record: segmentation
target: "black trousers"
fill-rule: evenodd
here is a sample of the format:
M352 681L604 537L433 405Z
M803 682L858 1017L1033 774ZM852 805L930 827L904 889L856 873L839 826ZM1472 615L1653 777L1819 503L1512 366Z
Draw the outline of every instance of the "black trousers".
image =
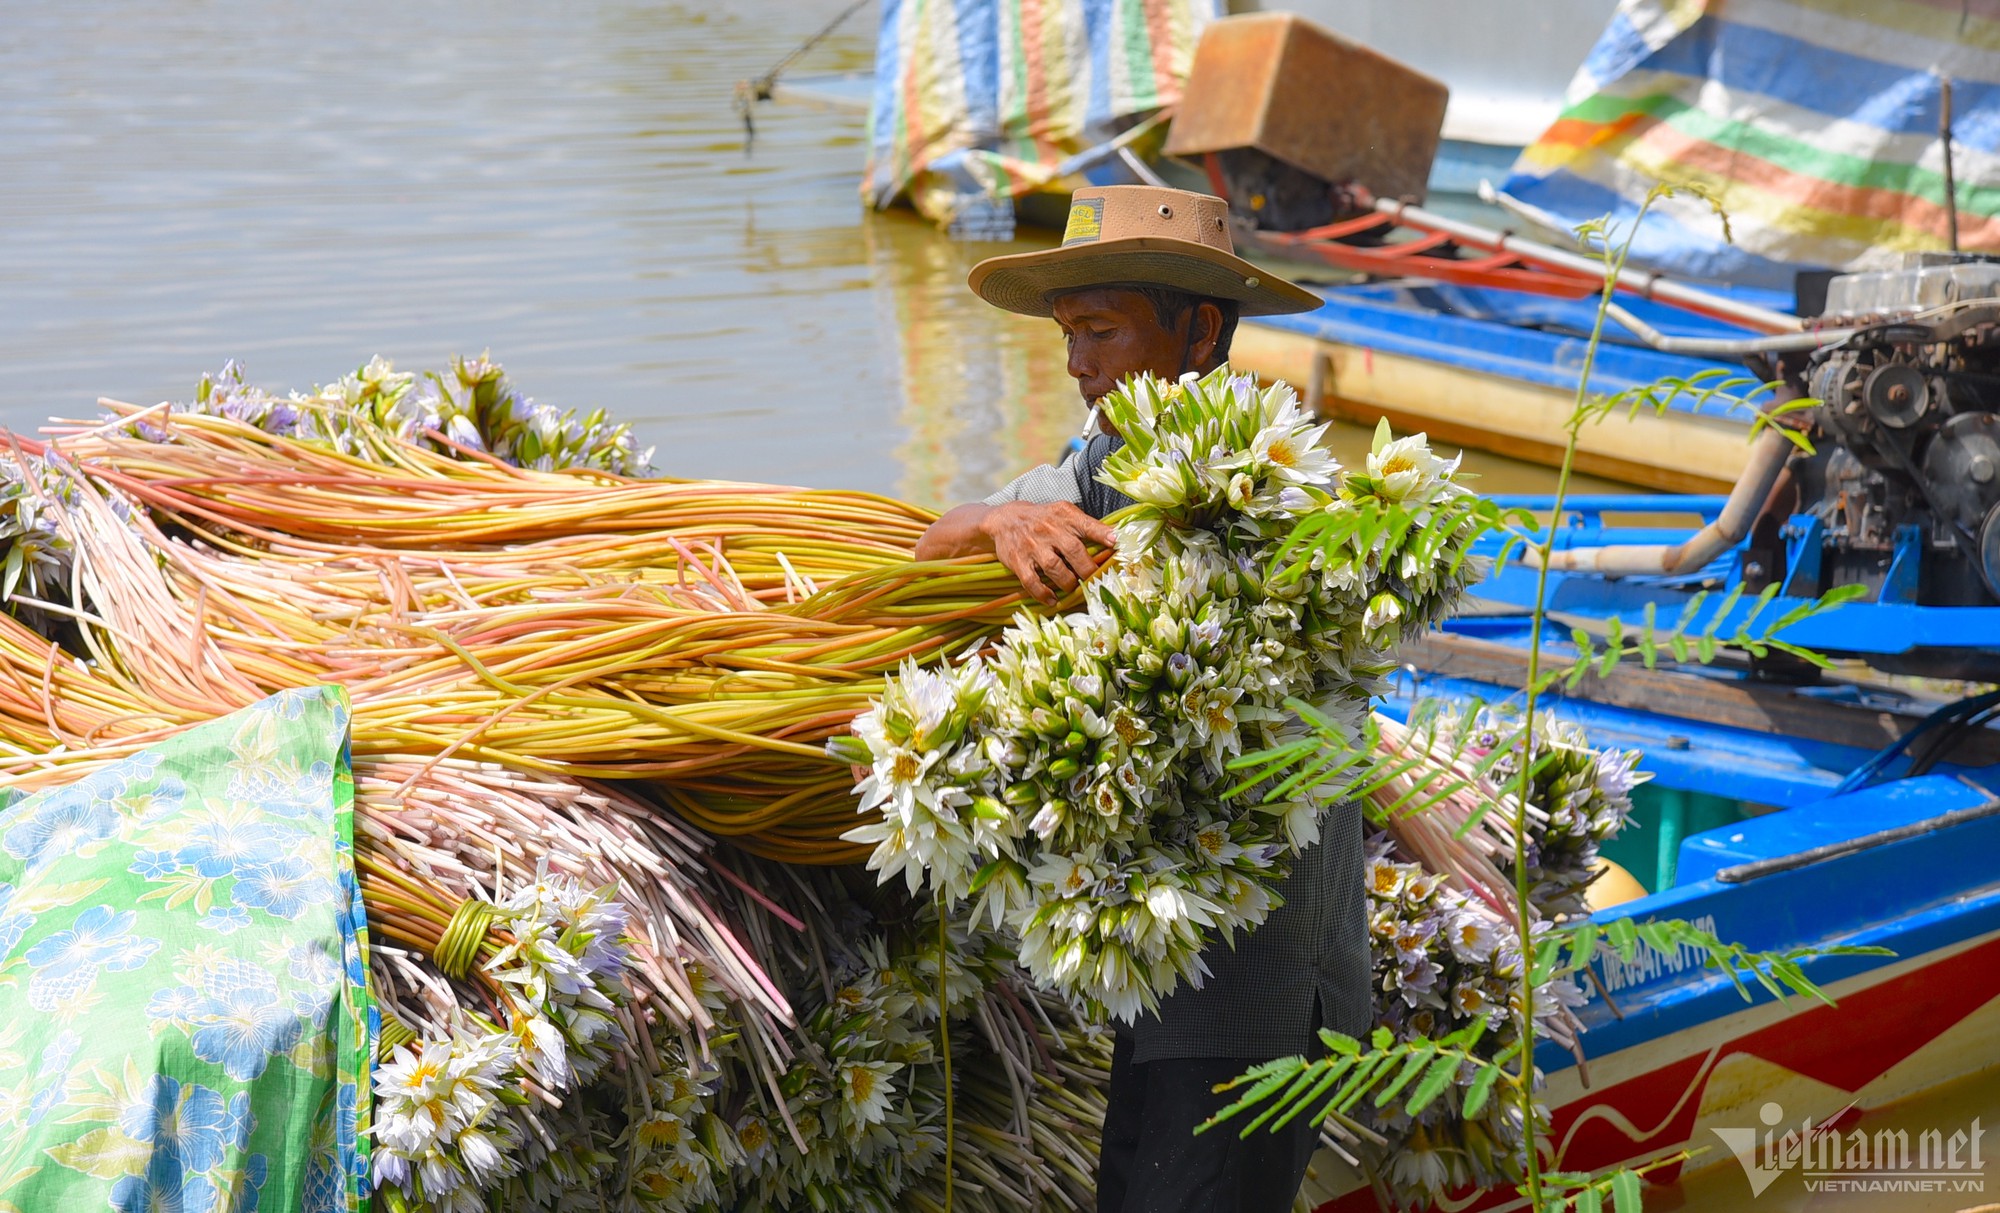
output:
M1318 1138L1317 1127L1302 1115L1276 1133L1262 1127L1244 1140L1239 1135L1249 1113L1196 1137L1192 1130L1241 1093L1216 1094L1212 1087L1240 1075L1258 1061L1233 1059L1166 1059L1134 1064L1130 1038L1120 1032L1115 1039L1108 1108L1102 1136L1097 1187L1097 1213L1290 1213Z

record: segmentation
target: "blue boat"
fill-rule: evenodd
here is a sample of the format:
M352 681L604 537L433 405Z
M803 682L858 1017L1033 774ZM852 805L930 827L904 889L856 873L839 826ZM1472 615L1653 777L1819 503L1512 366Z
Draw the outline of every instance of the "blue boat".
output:
M1652 1173L1650 1180L1750 1199L1775 1182L1797 1202L1829 1178L1858 1191L1892 1192L1909 1174L1835 1152L1814 1172L1808 1148L1760 1154L1766 1133L1810 1143L1817 1135L1938 1130L1940 1150L1959 1132L1959 1163L1932 1166L1942 1209L1977 1205L1985 1174L1969 1149L1982 1127L1910 1116L1908 1100L1959 1084L1990 1109L2000 1060L2000 766L2000 736L1980 726L2000 708L1996 694L1960 696L1871 674L1867 662L1939 670L2000 649L2000 607L1924 605L1909 578L1888 578L1869 601L1816 614L1783 633L1789 640L1848 658L1839 678L1787 683L1737 663L1619 667L1615 676L1551 690L1543 703L1605 745L1640 748L1654 780L1642 788L1633 824L1605 850L1652 891L1596 914L1599 919L1683 919L1752 950L1875 944L1895 955L1823 957L1803 966L1836 1002L1776 1001L1752 985L1749 997L1701 955L1642 949L1631 964L1600 959L1583 1009L1585 1063L1546 1043L1536 1060L1548 1076L1558 1166L1569 1171L1641 1165L1695 1148L1705 1152ZM1525 679L1537 570L1517 561L1475 588L1479 607L1408 650L1387 711L1404 715L1422 697L1518 702ZM1754 593L1728 600L1753 554L1748 540L1688 575L1619 578L1550 570L1544 669L1565 670L1577 653L1571 628L1602 635L1615 616L1630 630L1650 604L1664 625L1689 608L1685 632L1731 635L1755 607ZM1554 520L1558 550L1684 543L1726 507L1714 496L1577 497ZM1767 619L1812 600L1793 592L1809 573L1815 534L1810 514L1790 520L1789 584L1763 607ZM1329 1212L1377 1208L1361 1177L1331 1164ZM1513 1195L1468 1193L1453 1208L1512 1208ZM1546 497L1504 500L1550 516Z

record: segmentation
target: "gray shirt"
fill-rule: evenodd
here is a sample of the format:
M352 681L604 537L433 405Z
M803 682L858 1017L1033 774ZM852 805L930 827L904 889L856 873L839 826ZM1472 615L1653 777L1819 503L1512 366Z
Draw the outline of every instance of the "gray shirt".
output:
M1214 943L1202 955L1210 973L1200 989L1183 986L1131 1026L1135 1063L1178 1058L1266 1059L1317 1051L1316 1030L1322 1026L1357 1037L1365 1035L1373 1018L1369 944L1366 929L1362 814L1357 806L1345 803L1331 811L1322 822L1320 842L1296 858L1290 873L1274 890L1284 901L1259 928L1238 936L1233 945ZM1130 503L1128 498L1096 480L1097 469L1122 440L1099 434L1059 465L1034 467L985 500L986 504L1071 502L1099 519Z

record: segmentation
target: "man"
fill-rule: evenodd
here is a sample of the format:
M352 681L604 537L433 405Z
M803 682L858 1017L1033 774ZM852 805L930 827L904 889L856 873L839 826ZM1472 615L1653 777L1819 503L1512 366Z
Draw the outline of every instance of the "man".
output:
M1182 988L1163 1000L1160 1010L1117 1032L1098 1180L1098 1213L1285 1213L1292 1207L1318 1134L1303 1116L1278 1133L1261 1130L1241 1141L1235 1126L1195 1137L1192 1130L1228 1101L1212 1089L1260 1061L1316 1051L1318 1026L1361 1036L1371 1020L1360 814L1349 805L1328 815L1319 844L1306 850L1278 890L1285 903L1233 949L1216 946L1203 955L1211 974L1200 989ZM1171 380L1188 371L1207 373L1226 361L1238 316L1311 310L1320 300L1234 256L1224 201L1206 195L1145 187L1106 187L1076 193L1063 243L1058 249L988 259L972 269L970 287L983 298L1010 311L1055 318L1069 346L1068 370L1092 407L1122 381L1143 372ZM1087 548L1114 543L1101 519L1129 501L1095 480L1099 466L1123 441L1100 422L1101 431L1060 465L1034 468L982 503L959 506L938 519L917 545L920 560L993 552L1040 601L1052 604L1095 568Z

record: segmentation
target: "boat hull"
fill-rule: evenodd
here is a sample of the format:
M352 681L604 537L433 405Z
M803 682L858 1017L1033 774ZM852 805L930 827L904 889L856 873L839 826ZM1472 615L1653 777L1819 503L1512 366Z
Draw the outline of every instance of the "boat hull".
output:
M1245 324L1237 331L1232 350L1232 364L1266 379L1319 387L1313 398L1323 416L1369 425L1385 417L1399 432L1427 432L1433 439L1551 466L1560 464L1575 403L1574 390L1490 374L1352 342L1313 336L1272 326ZM1660 491L1684 493L1726 492L1741 470L1749 450L1743 421L1670 412L1663 415L1647 412L1613 424L1588 427L1580 436L1576 465L1579 471Z
M1827 989L1835 1005L1765 1003L1589 1060L1587 1089L1576 1067L1551 1076L1547 1093L1552 1112L1553 1167L1570 1171L1639 1166L1686 1151L1699 1151L1690 1160L1652 1173L1660 1184L1681 1183L1698 1171L1742 1167L1726 1139L1742 1128L1763 1132L1765 1105L1780 1106L1780 1129L1806 1120L1844 1132L1873 1130L1871 1114L1966 1079L1992 1073L2000 1063L2000 930L1833 983ZM1320 1213L1372 1213L1378 1206L1373 1191L1333 1156L1323 1153L1315 1170L1345 1189L1317 1205ZM1488 1210L1520 1208L1525 1202L1508 1194L1470 1194L1441 1208ZM1947 1137L1966 1126L1941 1122L1933 1126ZM1737 1182L1746 1201L1754 1196L1746 1173ZM1976 1189L1963 1193L1963 1205L1981 1203ZM1967 1171L1965 1181L1984 1181L1983 1171ZM1731 1183L1707 1184L1726 1196Z

